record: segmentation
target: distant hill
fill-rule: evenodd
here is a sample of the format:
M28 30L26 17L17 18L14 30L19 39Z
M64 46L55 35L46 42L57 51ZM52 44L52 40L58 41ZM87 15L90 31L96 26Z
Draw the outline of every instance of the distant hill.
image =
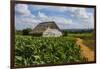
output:
M63 29L60 31L64 32L62 31L73 32L73 33L76 32L93 32L95 30L93 29Z

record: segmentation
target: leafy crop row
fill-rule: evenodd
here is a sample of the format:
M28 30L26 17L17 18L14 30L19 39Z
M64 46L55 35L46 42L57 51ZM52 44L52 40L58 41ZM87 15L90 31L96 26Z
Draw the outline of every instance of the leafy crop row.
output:
M80 55L80 49L77 45L76 47L75 41L74 39L70 39L66 37L45 37L47 38L42 37L38 37L24 36L16 36L15 39L15 65L16 67L21 66L37 65L40 64L55 64L70 63L74 63L87 61Z

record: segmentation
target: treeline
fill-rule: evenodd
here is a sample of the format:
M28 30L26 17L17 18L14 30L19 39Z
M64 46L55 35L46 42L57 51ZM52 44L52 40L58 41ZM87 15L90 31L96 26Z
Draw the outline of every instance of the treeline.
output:
M66 36L70 33L75 33L73 34L81 33L79 34L84 33L91 33L95 31L92 29L64 29L60 31L63 33L63 36ZM17 30L16 29L15 34L20 35L32 35L29 33L33 30L31 28L27 28L22 30ZM33 35L36 36L41 36L39 34L35 34L37 35Z
M20 35L30 35L30 32L33 30L31 28L27 28L22 30L17 30L16 29L15 34Z
M65 34L68 33L90 33L94 31L93 29L65 29L61 31Z

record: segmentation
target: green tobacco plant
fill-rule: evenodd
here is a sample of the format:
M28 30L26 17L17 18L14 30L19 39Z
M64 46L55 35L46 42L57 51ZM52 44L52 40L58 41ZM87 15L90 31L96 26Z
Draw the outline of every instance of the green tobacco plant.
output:
M81 56L80 51L80 49L77 45L76 47L75 39L64 37L36 37L26 36L16 35L15 38L15 65L16 67L21 66L35 65L38 64L54 64L69 63L75 63L84 62L87 60Z

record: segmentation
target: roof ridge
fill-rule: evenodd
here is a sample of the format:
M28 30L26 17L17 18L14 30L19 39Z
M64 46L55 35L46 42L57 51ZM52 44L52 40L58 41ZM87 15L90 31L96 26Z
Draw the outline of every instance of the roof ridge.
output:
M55 23L55 21L49 21L47 22L43 22L39 23L41 24L44 23L42 24L47 23Z

